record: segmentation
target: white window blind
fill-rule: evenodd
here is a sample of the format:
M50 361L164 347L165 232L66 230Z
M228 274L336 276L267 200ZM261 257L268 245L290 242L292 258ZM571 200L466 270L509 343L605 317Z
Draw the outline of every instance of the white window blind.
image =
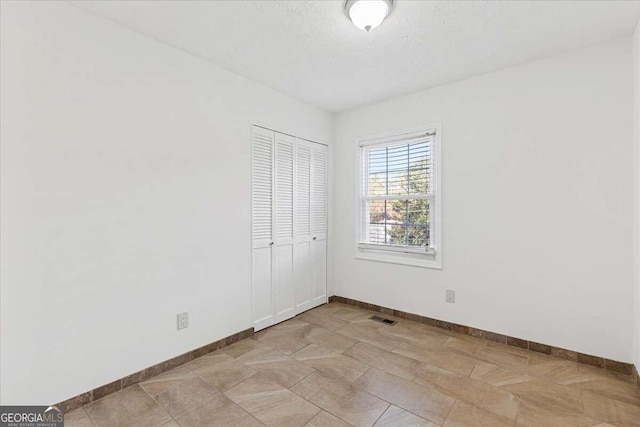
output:
M434 215L436 194L435 179L434 149L435 131L418 134L400 135L385 142L374 141L361 144L360 149L361 176L359 208L360 222L359 248L401 253L433 254L435 250Z

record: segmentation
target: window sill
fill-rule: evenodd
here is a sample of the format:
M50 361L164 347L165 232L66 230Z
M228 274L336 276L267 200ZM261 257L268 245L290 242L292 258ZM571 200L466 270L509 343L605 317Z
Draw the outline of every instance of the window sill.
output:
M420 255L416 254L400 253L381 251L370 251L357 248L356 259L389 263L435 269L442 270L442 262L439 256L433 255Z

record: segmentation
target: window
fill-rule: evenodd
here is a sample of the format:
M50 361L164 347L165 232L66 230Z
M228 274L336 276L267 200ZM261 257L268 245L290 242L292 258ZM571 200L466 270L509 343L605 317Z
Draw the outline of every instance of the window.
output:
M440 126L433 126L359 140L359 161L360 177L359 181L357 257L367 259L436 268L441 268L442 263L441 231L440 156Z

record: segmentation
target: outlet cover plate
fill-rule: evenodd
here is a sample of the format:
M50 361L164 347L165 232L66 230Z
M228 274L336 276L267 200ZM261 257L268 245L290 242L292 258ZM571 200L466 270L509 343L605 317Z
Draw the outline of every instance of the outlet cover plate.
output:
M185 312L177 315L177 329L179 330L184 329L188 327L188 314L189 313Z
M455 290L446 290L446 302L449 303L455 303Z

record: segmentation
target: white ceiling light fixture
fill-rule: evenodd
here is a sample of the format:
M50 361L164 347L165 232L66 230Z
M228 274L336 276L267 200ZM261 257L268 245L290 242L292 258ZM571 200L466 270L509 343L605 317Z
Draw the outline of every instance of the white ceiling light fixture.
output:
M346 0L345 10L346 14L357 28L364 30L368 32L373 29L379 26L391 11L393 4L393 0Z

